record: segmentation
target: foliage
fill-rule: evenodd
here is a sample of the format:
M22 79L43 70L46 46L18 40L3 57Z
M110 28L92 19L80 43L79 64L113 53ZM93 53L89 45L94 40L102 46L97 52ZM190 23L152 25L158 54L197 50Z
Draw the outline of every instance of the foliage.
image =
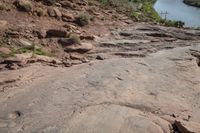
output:
M81 41L79 36L75 35L77 34L70 33L68 36L68 38L72 40L74 44L80 44Z
M184 22L180 21L169 20L161 19L160 22L161 23L165 25L166 26L168 26L181 28L186 24Z
M108 9L110 7L114 8L119 12L126 13L128 16L128 12L129 14L132 10L132 6L130 5L130 1L128 0L99 0L103 8Z
M89 24L90 20L90 16L88 15L89 14L84 13L80 14L78 17L77 16L75 20L76 24L78 24L80 26L85 26Z

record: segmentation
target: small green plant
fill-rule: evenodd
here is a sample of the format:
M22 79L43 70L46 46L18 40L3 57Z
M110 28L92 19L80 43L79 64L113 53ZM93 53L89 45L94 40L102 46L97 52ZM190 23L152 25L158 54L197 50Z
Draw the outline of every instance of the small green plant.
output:
M28 53L32 53L34 55L39 55L52 56L50 55L52 54L48 53L41 48L36 48L35 44L31 44L33 45L23 47L23 48L18 49L13 53L17 54Z
M4 4L0 3L0 10L5 10L6 8L6 6Z
M5 58L12 57L16 54L14 53L16 52L12 51L11 52L7 54L0 52L0 58Z
M101 4L102 8L107 9L111 8L111 7L116 9L116 11L123 13L127 14L125 15L129 15L129 14L132 10L132 6L130 4L130 0L99 0Z
M82 14L80 14L77 18L76 16L75 22L80 26L85 26L89 24L90 20L90 16L88 14L84 13Z
M141 13L139 12L132 12L130 16L132 18L138 21L139 21L141 17Z
M70 41L71 40L72 43L75 44L80 44L81 41L79 36L73 33L69 33L67 37Z
M144 2L142 6L141 10L145 16L151 20L152 21L159 21L160 20L160 16L159 15L154 9L152 6L152 3L150 2Z

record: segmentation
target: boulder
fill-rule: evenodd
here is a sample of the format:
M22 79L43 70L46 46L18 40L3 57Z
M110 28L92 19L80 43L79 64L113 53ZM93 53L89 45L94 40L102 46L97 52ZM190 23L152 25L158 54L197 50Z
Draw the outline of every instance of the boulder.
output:
M26 0L18 0L15 2L18 9L23 11L30 12L32 11L33 7L32 3L30 2L32 1Z

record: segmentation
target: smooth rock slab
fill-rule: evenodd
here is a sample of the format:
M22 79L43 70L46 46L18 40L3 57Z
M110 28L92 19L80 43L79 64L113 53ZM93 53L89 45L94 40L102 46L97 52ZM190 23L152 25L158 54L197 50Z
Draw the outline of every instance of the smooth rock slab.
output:
M81 133L170 133L169 125L171 125L169 123L162 119L151 114L147 117L146 114L140 111L133 108L131 108L119 105L109 104L111 105L102 105L92 106L87 108L82 111L76 113L75 115L76 115L65 129L60 132L65 133L77 133L81 131ZM151 120L152 118L162 122L166 124L165 125L164 130L159 124L154 122Z

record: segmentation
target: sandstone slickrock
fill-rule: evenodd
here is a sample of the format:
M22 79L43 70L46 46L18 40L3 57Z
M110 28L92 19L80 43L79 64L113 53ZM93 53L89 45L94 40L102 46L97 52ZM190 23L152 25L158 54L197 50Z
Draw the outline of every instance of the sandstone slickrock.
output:
M16 110L22 113L22 117L17 118L16 124L11 128L3 122L0 132L14 132L17 130L22 133L31 132L43 132L74 133L80 132L85 133L167 133L175 132L178 130L172 126L174 119L180 133L190 132L199 133L200 113L198 101L200 97L198 96L200 81L199 77L200 73L200 69L196 63L195 58L187 52L191 49L200 50L199 45L186 47L178 47L173 49L157 51L144 58L115 58L107 60L93 62L68 68L69 69L58 67L54 68L47 66L37 64L9 73L5 71L0 72L0 79L5 78L8 82L7 84L3 83L3 86L7 85L12 87L4 88L0 98L0 115L1 121L5 122L5 117ZM189 116L191 116L189 121L182 121ZM79 64L79 60L71 63ZM14 119L7 121L9 125ZM164 116L171 117L171 121ZM8 81L9 77L14 80ZM20 128L22 124L24 128Z

